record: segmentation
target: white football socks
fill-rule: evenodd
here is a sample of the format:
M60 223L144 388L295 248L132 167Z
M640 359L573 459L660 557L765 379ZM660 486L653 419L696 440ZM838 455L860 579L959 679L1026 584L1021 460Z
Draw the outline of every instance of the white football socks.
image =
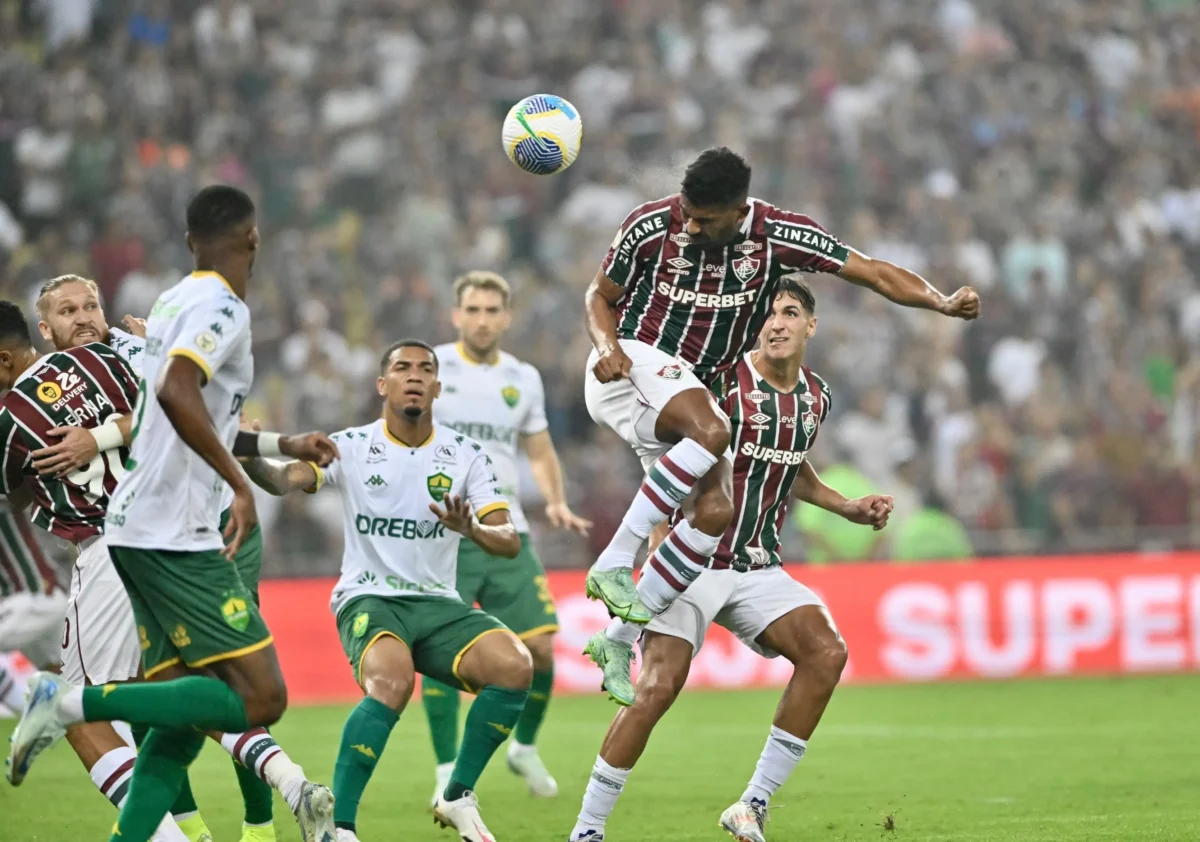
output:
M676 511L691 492L697 481L717 463L717 458L691 439L684 439L651 465L641 486L612 539L595 563L594 569L601 571L633 566L637 553L655 525L664 521Z
M721 536L712 536L700 531L685 521L680 521L650 556L644 567L637 585L637 592L644 605L655 614L660 614L668 609L675 600L701 573L720 544Z
M25 680L18 678L13 670L0 661L0 703L11 710L14 714L20 715L24 708L24 699L26 688Z
M611 766L598 756L594 765L584 796L580 813L570 839L576 839L590 830L603 831L607 819L613 810L632 769L618 769Z
M749 802L754 798L767 804L773 794L782 786L806 752L807 741L794 736L773 725L750 782L740 800Z
M126 745L108 752L100 757L89 771L91 779L99 791L120 811L127 799L137 755L133 747ZM180 829L171 815L167 813L152 838L150 842L189 842L188 837Z

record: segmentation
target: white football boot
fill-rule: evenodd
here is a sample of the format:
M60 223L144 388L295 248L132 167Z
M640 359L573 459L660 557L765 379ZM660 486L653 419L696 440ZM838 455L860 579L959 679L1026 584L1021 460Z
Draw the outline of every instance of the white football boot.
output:
M6 761L8 781L14 786L20 786L33 763L42 752L65 737L66 727L62 720L59 706L63 692L70 688L69 684L57 675L45 672L37 672L29 679L26 694L26 705L21 717L10 738L10 751Z
M736 802L724 811L720 818L720 826L739 842L765 842L764 826L767 819L767 804L754 798L751 802L740 801Z
M306 781L303 786L299 803L294 815L300 827L303 842L338 842L333 816L334 796L327 786Z
M550 774L542 762L535 746L523 746L511 740L506 757L507 765L510 771L524 778L534 796L546 798L556 797L558 793L558 786L556 781Z
M443 827L452 827L465 842L496 842L495 838L483 823L478 810L478 800L473 792L469 791L456 801L447 801L443 796L439 795L438 801L433 810L434 820Z

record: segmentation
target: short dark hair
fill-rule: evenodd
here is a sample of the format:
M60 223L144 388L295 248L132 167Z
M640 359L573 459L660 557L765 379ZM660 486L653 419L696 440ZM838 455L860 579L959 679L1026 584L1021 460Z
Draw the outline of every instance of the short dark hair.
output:
M231 229L252 219L256 212L254 202L247 193L238 188L227 185L211 185L200 190L189 202L186 213L187 230L193 237L203 240L212 239L226 233Z
M752 169L743 158L726 147L706 149L686 170L680 189L689 203L698 207L727 207L744 202L748 195Z
M806 311L811 315L815 315L815 297L808 283L795 276L785 276L780 279L775 296L788 295L798 300Z
M391 357L395 351L407 347L417 347L428 351L433 359L435 372L440 368L436 352L432 346L421 340L413 338L406 338L393 343L384 352L380 360L380 372L381 376L386 373Z
M17 342L25 346L32 346L31 335L28 321L19 305L9 300L0 300L0 344L6 345Z

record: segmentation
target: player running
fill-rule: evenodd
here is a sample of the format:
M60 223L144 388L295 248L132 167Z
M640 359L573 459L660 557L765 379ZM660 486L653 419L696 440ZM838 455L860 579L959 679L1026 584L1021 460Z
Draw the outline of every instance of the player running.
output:
M705 151L686 170L680 193L639 206L627 217L585 296L587 328L594 346L585 378L585 399L593 420L611 428L634 448L648 473L612 540L588 572L587 596L601 599L616 619L589 641L586 651L605 671L607 691L618 704L630 705L635 697L628 669L640 625L666 610L706 566L734 517L730 488L730 423L706 387L751 349L767 317L781 278L793 272L828 272L871 289L897 303L965 319L977 318L980 302L974 290L965 286L947 298L916 274L888 262L867 257L842 244L808 216L783 210L748 196L751 170L742 158L724 147ZM669 519L695 490L693 513L676 523L645 566L635 589L632 578L633 559L655 525Z
M434 406L434 419L481 443L501 482L500 489L510 504L509 517L521 537L521 553L511 560L489 555L467 538L458 545L456 590L465 604L478 605L516 634L531 652L534 670L530 694L507 751L508 768L525 779L533 794L547 798L557 795L557 784L540 759L534 742L545 715L553 686L554 636L559 624L542 565L531 543L528 523L519 503L517 454L518 440L530 459L533 475L546 502L546 515L552 525L586 534L591 523L575 515L566 504L562 469L549 432L541 377L535 368L498 349L499 343L511 324L511 290L506 280L493 272L474 271L455 280L456 309L451 313L460 341L436 347L443 393ZM437 764L434 801L447 786L458 750L459 692L453 687L428 678L422 680L422 698L432 734Z
M157 683L72 688L56 676L40 673L30 682L30 701L13 737L10 774L19 782L40 752L60 738L65 728L81 723L120 720L151 727L134 767L131 789L111 838L129 842L145 842L178 795L188 765L199 752L205 731L240 733L276 722L286 707L286 692L270 634L231 561L257 523L250 487L234 457L284 453L328 463L337 449L324 435L284 436L238 432L239 409L253 377L248 307L243 302L259 241L253 203L243 191L216 185L200 191L189 204L187 241L194 258L195 271L159 298L147 324L146 358L126 476L113 494L105 522L110 555L132 602L145 672ZM327 788L307 782L298 766L280 757L288 773L282 790L295 811L305 842L333 841L332 796ZM224 532L218 526L223 483L233 487L234 498Z
M831 394L825 382L802 364L806 345L816 330L815 300L807 284L785 277L780 283L758 347L718 378L719 406L732 421L735 518L705 570L670 608L650 621L643 635L643 662L635 705L620 711L609 729L592 772L571 841L602 842L606 822L654 727L684 686L692 659L702 646L707 628L714 621L730 630L754 651L768 658L784 655L795 668L776 713L767 743L743 798L724 812L720 825L741 842L764 842L763 827L769 798L782 785L803 754L840 677L846 658L846 647L823 603L811 590L792 579L780 566L780 533L790 496L824 508L853 522L883 529L892 509L892 498L876 495L849 500L821 482L806 457L830 408Z
M56 571L43 552L26 521L5 499L0 498L0 652L19 651L39 669L53 669L58 665L67 597L59 585ZM6 659L0 657L0 704L17 713L24 707L25 682L6 665Z
M145 321L126 314L123 321L129 332L108 326L100 301L98 288L92 280L67 274L44 284L37 303L40 319L40 334L60 351L96 341L109 345L140 376L145 354ZM293 771L286 755L263 728L248 733L213 735L232 756L244 805L243 842L274 842L272 787L288 792L286 773ZM62 435L61 442L33 454L37 469L61 475L90 463L99 453L98 440L116 441L118 429L127 444L131 419L125 419L114 431L107 426L95 431L72 426L48 431L51 436ZM243 583L258 606L263 542L260 528L256 525L239 549L234 562ZM170 813L191 842L211 842L211 833L199 812L187 777ZM104 556L105 574L117 589L125 612L132 618L132 610L114 568ZM226 484L222 490L222 529L226 525L233 492ZM143 728L135 729L134 738L139 744L145 736ZM106 683L107 679L92 677L91 683ZM294 800L298 791L294 785L289 789Z
M357 806L399 716L412 696L416 673L477 695L467 716L462 742L450 780L433 807L436 822L453 828L467 842L495 842L481 820L473 790L488 761L516 726L525 706L533 672L530 652L514 633L486 612L465 603L455 590L456 564L461 538L467 538L490 556L515 559L522 545L490 460L479 443L433 420L432 405L441 392L437 356L431 347L415 339L393 344L382 357L377 389L384 402L382 420L335 434L342 457L324 470L303 462L280 463L253 460L246 469L263 488L275 494L332 486L340 489L345 515L345 553L331 605L343 646L364 697L345 723L334 775L338 842L355 842Z

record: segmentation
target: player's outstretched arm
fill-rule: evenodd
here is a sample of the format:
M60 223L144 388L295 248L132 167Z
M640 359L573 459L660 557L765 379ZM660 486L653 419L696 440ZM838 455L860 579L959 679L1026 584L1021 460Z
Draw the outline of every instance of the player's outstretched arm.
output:
M626 291L607 277L602 271L598 271L585 292L585 314L586 328L593 345L599 353L599 359L594 368L594 374L602 384L627 376L632 366L632 362L618 344L616 306Z
M283 462L262 458L254 458L243 461L243 468L254 483L272 495L281 496L297 491L306 491L316 489L320 479L316 468L308 462L298 461Z
M558 528L571 529L586 537L593 523L576 515L571 511L565 499L564 480L560 462L549 431L545 431L523 437L523 445L529 459L534 479L546 502L546 514L552 525Z
M970 287L962 287L950 296L945 296L919 275L909 270L887 261L870 258L850 248L848 257L837 275L857 285L871 289L893 302L905 306L936 311L948 316L969 320L977 318L980 312L980 302L977 292Z
M445 497L446 510L442 510L436 503L430 503L429 508L448 529L457 532L473 541L489 554L514 559L521 551L520 537L510 519L506 508L488 512L480 521L475 518L469 502L459 495Z
M878 532L886 526L893 507L893 498L885 495L869 495L859 498L849 499L831 487L822 482L810 463L805 461L802 465L793 487L793 497L838 515L851 522L871 526Z

